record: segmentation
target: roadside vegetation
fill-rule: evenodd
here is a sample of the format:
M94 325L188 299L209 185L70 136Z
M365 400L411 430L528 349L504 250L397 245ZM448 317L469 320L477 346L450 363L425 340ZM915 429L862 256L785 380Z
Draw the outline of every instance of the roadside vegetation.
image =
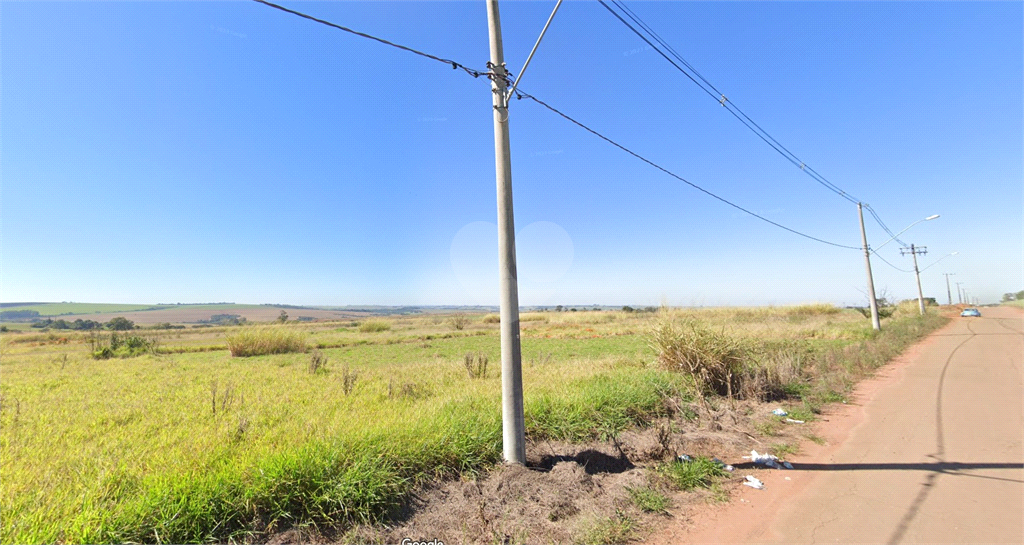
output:
M495 317L462 314L323 323L280 322L272 325L146 330L146 349L120 354L133 333L118 333L116 349L112 338L74 331L6 334L0 339L0 542L184 542L245 540L296 525L357 525L385 521L416 487L434 479L478 474L501 459L499 324ZM529 313L521 317L527 434L534 441L581 441L607 439L668 416L691 403L716 403L719 399L781 400L809 420L826 403L841 400L856 381L944 322L941 317L897 309L877 335L858 312L824 305L779 308ZM717 465L665 465L662 474L677 487L714 487ZM620 512L595 524L582 539L588 542L618 542L635 529L633 514ZM669 502L658 487L636 487L631 500L643 512L663 511ZM95 359L102 348L110 348L112 359Z

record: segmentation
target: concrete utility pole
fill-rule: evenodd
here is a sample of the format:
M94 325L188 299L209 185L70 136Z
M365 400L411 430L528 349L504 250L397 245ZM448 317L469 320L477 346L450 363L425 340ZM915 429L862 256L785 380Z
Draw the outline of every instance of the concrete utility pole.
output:
M500 321L502 372L503 457L507 463L525 464L525 429L521 361L520 329L515 241L509 134L509 115L506 100L507 72L503 58L503 47L499 12L497 0L487 0L487 8L489 32L490 60L495 148L499 247Z
M952 305L951 295L951 291L949 279L949 276L955 275L955 273L943 273L945 277L947 285L947 289L948 305Z
M920 254L924 255L928 253L926 247L917 247L913 244L911 244L909 250L905 248L901 248L901 255L905 255L909 253L913 256L914 268L919 296L919 310L922 317L925 313L925 306L923 297L923 293L921 285L920 276L916 255Z
M867 274L869 297L869 303L871 314L872 325L874 330L880 331L880 321L870 260L870 252L866 237L862 208L862 203L858 203L858 209L864 254Z
M959 304L963 304L963 291L961 287L960 286L964 283L962 282L955 282L958 288L958 302Z

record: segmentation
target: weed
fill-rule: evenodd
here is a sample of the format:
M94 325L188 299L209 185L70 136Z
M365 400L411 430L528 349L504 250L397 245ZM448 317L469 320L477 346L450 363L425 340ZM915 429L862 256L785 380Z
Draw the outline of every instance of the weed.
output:
M226 412L233 405L236 400L234 386L231 382L225 383L223 392L220 391L218 381L215 380L211 382L210 390L212 414L216 417L218 410L218 405L222 414Z
M650 512L664 513L670 505L670 499L662 493L650 487L642 487L630 488L626 488L631 500L641 511Z
M656 471L663 476L676 488L684 491L699 488L710 488L716 479L726 475L720 464L706 457L697 456L686 462L676 460L656 466Z
M539 354L535 357L531 357L528 361L528 365L532 366L535 365L545 365L551 362L552 355L549 351L549 353L545 353Z
M250 427L250 423L247 417L240 417L235 431L234 437L235 441L240 441L244 436Z
M587 545L609 545L626 543L634 534L636 527L636 521L620 509L616 509L616 514L612 517L601 520L586 530L581 541Z
M354 389L355 383L359 375L351 370L347 365L343 368L342 377L343 392L346 396L350 395Z
M326 368L328 363L328 358L324 355L322 351L318 349L314 349L311 353L308 367L310 374L316 374L319 372L326 372Z
M770 419L761 421L754 424L754 428L762 435L768 437L773 437L778 435L780 423L778 419Z
M482 353L477 353L475 356L471 353L467 353L464 358L464 364L471 379L486 378L487 374L488 357Z
M779 458L784 459L798 452L798 447L787 443L775 443L770 448L770 452Z
M826 439L816 434L810 433L805 435L806 438L811 441L818 445L826 445Z

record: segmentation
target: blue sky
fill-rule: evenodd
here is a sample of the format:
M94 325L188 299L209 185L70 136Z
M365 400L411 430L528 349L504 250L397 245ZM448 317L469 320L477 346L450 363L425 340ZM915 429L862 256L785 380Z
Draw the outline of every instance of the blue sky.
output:
M2 25L2 269L0 301L218 302L306 304L496 304L498 299L495 178L490 83L438 63L251 2L2 3ZM934 213L942 218L917 225L899 238L927 248L921 268L954 251L960 252L921 273L925 294L946 301L944 272L984 302L1024 288L1022 2L629 2L630 7L742 110L816 171L876 210L893 232ZM866 280L862 253L801 238L737 211L646 165L530 101L512 101L510 123L521 304L780 305L815 301L863 305ZM711 192L795 230L848 246L860 246L856 206L823 188L771 149L595 2L564 2L521 84L524 90ZM282 2L288 7L476 68L489 60L485 4L478 2ZM555 2L501 3L506 62L518 74ZM897 299L917 296L913 276L873 259L876 286ZM913 267L894 241L878 252L903 270ZM868 242L877 247L889 237L868 217Z

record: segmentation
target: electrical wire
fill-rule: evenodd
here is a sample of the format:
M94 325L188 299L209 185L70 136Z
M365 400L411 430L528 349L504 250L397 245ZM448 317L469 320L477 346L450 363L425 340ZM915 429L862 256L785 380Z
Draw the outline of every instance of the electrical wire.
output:
M653 43L640 31L628 22L603 0L599 0L600 4L621 22L712 98L718 102L738 120L782 156L822 186L852 203L856 203L860 201L810 167L745 113L704 77L641 19L619 0L610 1L638 26L651 35L650 37L670 53L667 53ZM688 71L674 61L669 54L690 70Z
M911 273L915 271L911 270L906 270L896 266L886 260L879 254L873 250L870 251L873 255L894 269L898 270L898 271L906 273Z
M605 136L566 114L520 89L514 89L517 99L527 98L546 108L583 129L655 168L707 195L745 213L772 225L797 235L824 244L847 249L860 250L860 247L848 246L828 241L801 232L766 218L713 193L687 180ZM439 57L401 45L299 12L265 0L253 0L253 1L312 21L418 55L423 57L450 65L455 69L461 69L475 77L484 76L494 77L494 73L471 69L452 60ZM510 83L510 77L506 75L506 83Z
M886 233L890 235L892 241L893 239L903 247L909 246L904 242L898 238L896 236L892 231L881 219L874 209L868 204L864 204L864 207L867 208L870 214Z
M537 98L520 89L516 91L517 98L526 98L531 100L612 145L670 176L715 199L758 219L787 231L805 238L836 247L855 250L861 250L862 248L835 243L806 234L766 218L713 193L691 182L669 170L659 165L611 139Z
M490 74L489 72L470 68L462 64L452 60L436 56L374 36L367 34L300 12L279 5L265 0L253 0L253 1L318 23L368 39L439 62L452 66L453 69L461 69L475 78L482 75L486 76Z

